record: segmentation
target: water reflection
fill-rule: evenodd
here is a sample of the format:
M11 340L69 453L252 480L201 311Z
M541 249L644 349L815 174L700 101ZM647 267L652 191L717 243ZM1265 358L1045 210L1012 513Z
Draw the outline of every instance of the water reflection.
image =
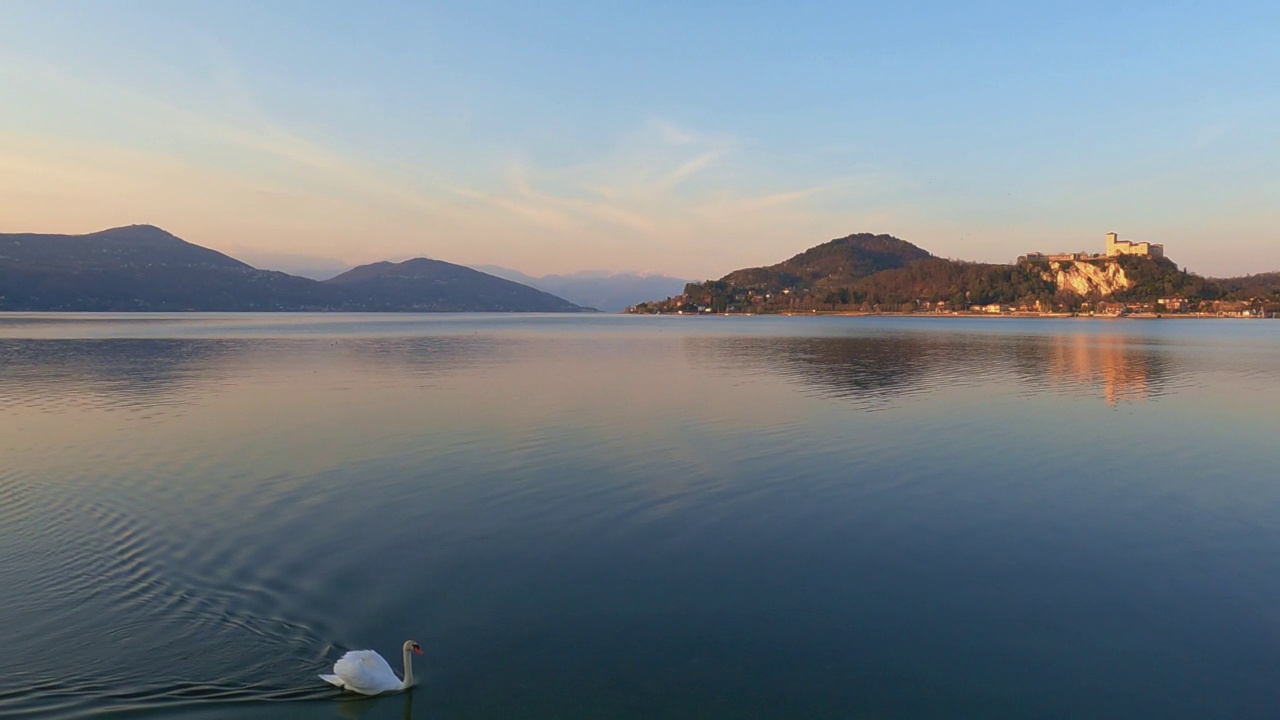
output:
M1027 391L1095 395L1109 404L1152 399L1162 395L1179 372L1172 354L1157 341L1118 334L1051 334L1045 335L945 334L914 333L821 337L689 338L684 342L691 361L732 372L745 370L772 374L827 396L851 401L866 410L883 409L914 395L952 388L990 384L999 388L1013 380Z
M351 360L358 364L371 366L367 369L397 374L406 374L419 378L431 378L462 370L472 370L499 365L519 353L518 342L478 335L380 339L342 342L341 346L346 349Z
M191 391L213 389L270 366L282 372L311 365L341 365L396 377L434 378L460 370L499 364L514 351L511 344L480 336L441 336L437 337L323 340L283 339L268 340L206 339L0 340L0 407L57 408L69 400L88 407L159 407L182 404Z
M833 333L826 329L812 336L790 334L750 336L686 333L679 339L690 362L696 366L776 376L826 396L849 400L868 410L883 409L914 395L946 388L1015 381L1026 391L1094 395L1109 404L1156 399L1189 370L1177 365L1176 355L1162 338L1121 333L1074 332L1033 334L902 332L843 328ZM541 339L509 334L502 336L446 326L426 336L357 337L189 338L47 340L43 339L0 339L0 406L49 404L71 396L94 399L100 405L134 406L182 403L181 389L232 382L288 356L290 364L361 367L375 376L410 377L426 382L458 372L499 366L522 354ZM590 365L591 354L600 348L579 342L556 344L567 363ZM631 345L628 353L647 353L652 349Z
M1029 343L1017 353L1017 371L1026 383L1034 387L1049 387L1070 392L1078 392L1085 389L1100 394L1108 404L1153 399L1163 394L1180 371L1175 367L1173 356L1160 341L1149 338L1137 338L1115 333L1096 335L1058 335L1041 338L1039 342Z
M244 350L242 344L231 341L194 342L174 339L110 339L101 340L0 340L0 404L9 407L47 407L70 398L94 406L130 406L167 404L176 400L173 390L195 382L205 382L232 357Z
M852 400L871 410L894 403L896 398L926 389L934 381L928 376L941 366L930 355L939 351L939 343L931 343L927 338L872 336L868 337L690 338L685 343L691 362L705 364L731 371L744 369L776 375L792 382L818 390L821 394Z
M349 694L344 694L337 700L336 705L338 716L352 720L356 720L369 716L375 709L380 711L393 706L398 706L401 711L398 716L404 720L412 719L413 697L415 690L411 689L395 695L376 696L372 697ZM380 712L379 717L391 717L390 713Z

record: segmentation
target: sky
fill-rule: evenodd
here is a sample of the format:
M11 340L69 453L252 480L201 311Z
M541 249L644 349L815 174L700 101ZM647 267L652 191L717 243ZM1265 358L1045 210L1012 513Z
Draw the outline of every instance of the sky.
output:
M777 262L823 241L857 232L890 233L943 257L1005 263L1026 252L1102 251L1105 233L1165 244L1167 256L1193 272L1221 277L1280 268L1280 3L1270 2L673 2L253 2L5 0L0 9L0 232L79 233L144 222L266 268L326 260L349 264L424 256L469 265L494 264L536 275L592 270L657 272L695 280Z

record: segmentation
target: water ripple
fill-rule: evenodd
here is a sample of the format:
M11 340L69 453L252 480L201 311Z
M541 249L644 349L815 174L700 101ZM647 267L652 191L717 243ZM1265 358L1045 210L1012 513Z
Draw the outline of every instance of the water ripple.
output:
M280 700L318 696L311 674L334 651L321 621L298 622L280 613L286 603L281 594L229 579L227 574L209 576L206 565L175 566L166 557L171 546L158 527L123 506L88 495L36 488L28 477L11 473L0 477L4 534L21 540L11 561L23 564L25 582L0 589L9 620L5 644L27 651L0 656L0 713L7 716L78 717L118 707L157 707L203 700ZM42 526L35 543L23 521L39 517ZM216 686L190 678L192 673L218 679ZM35 647L58 649L33 656Z

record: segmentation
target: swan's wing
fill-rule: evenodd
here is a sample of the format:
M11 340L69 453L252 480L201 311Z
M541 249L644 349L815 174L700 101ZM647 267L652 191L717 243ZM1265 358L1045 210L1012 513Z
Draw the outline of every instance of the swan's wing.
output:
M346 688L364 694L373 694L402 689L402 682L395 674L384 658L375 651L369 650L358 650L345 653L334 665L334 673Z
M345 684L343 682L337 675L322 674L318 676L323 680L340 688L345 688Z

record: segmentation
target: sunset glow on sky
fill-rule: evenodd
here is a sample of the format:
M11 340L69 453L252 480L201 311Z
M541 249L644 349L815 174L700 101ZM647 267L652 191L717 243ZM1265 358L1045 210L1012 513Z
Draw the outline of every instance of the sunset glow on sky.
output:
M0 232L79 233L133 223L155 224L187 240L269 267L287 256L330 258L350 264L424 256L466 264L496 264L535 274L600 269L665 273L686 278L718 277L737 268L776 262L823 241L856 232L891 233L941 256L1006 263L1029 251L1100 251L1106 233L1164 244L1169 258L1200 274L1223 276L1280 269L1280 3L708 3L122 2L9 1L0 12Z

